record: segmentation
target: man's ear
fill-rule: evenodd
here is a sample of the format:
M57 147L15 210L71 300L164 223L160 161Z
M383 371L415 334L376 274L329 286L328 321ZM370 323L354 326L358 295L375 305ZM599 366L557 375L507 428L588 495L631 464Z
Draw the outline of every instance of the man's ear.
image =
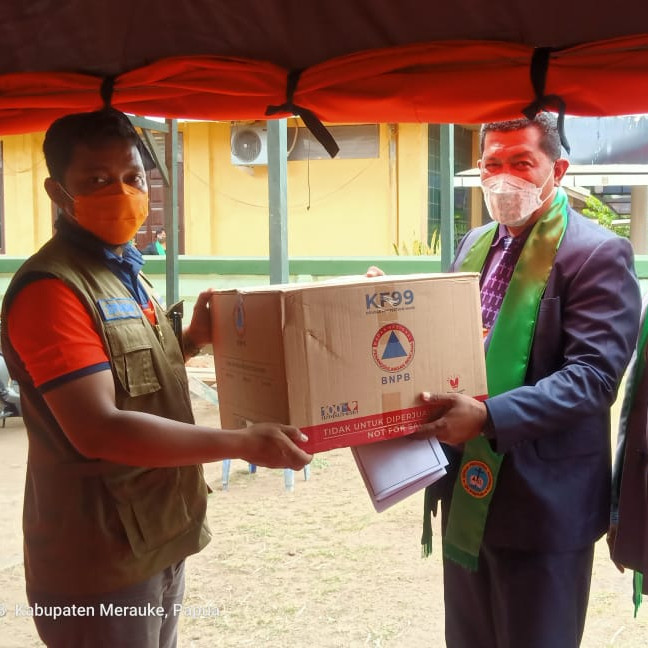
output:
M555 161L554 166L554 185L559 187L563 178L566 173L569 166L569 160L562 158L560 158Z
M59 182L50 177L47 177L44 182L44 187L50 199L60 208L65 211L66 206L70 206L70 199L63 190Z

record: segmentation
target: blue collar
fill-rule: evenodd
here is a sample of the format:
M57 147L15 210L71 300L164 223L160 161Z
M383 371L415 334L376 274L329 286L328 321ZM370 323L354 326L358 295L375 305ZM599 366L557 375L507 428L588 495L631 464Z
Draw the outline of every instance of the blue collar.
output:
M108 267L120 280L129 291L136 299L141 306L147 306L149 299L138 278L138 276L144 264L144 260L142 254L132 245L129 243L123 247L123 252L122 256L115 254L111 249L104 247L103 252L104 258Z
M137 278L144 264L144 260L140 252L129 243L124 246L122 257L116 254L101 241L89 232L59 216L55 224L58 234L89 252L103 259L106 265L110 270L122 283L140 305L144 306L148 305L149 297Z

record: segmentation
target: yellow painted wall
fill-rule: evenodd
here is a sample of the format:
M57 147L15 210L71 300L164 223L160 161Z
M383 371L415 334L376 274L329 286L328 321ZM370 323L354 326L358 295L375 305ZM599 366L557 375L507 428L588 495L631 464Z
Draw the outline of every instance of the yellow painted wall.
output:
M470 188L471 214L471 218L470 227L477 227L482 224L484 215L483 212L483 203L482 192L479 187ZM479 131L474 131L472 135L472 145L473 153L472 166L476 167L480 158L479 145Z
M423 124L380 125L379 157L371 159L288 161L288 250L290 256L375 256L393 253L393 244L410 246L414 240L425 240L427 232L427 126ZM264 256L268 254L268 189L267 166L248 167L234 166L230 160L230 123L187 122L181 125L184 144L185 254L201 256ZM3 148L5 205L5 252L9 255L30 254L46 241L52 234L52 210L42 184L47 174L42 151L43 133L2 137Z
M428 230L427 224L428 220L428 130L427 125L417 124L394 125L398 133L398 153L397 157L398 171L398 176L396 185L398 190L398 244L400 249L404 243L409 251L413 250L414 241L426 242Z
M290 256L353 256L390 254L393 250L392 244L410 240L415 232L420 236L427 219L427 127L421 124L380 126L380 157L371 159L288 161L288 251ZM230 125L226 123L185 123L182 128L184 141L185 213L186 253L198 255L253 256L268 254L268 179L266 166L244 167L232 165L230 158ZM392 129L396 157L390 165L390 133Z
M31 254L50 238L52 233L52 216L51 203L43 187L43 183L48 174L42 153L43 133L8 136L2 137L4 199L4 220L5 254L17 256Z

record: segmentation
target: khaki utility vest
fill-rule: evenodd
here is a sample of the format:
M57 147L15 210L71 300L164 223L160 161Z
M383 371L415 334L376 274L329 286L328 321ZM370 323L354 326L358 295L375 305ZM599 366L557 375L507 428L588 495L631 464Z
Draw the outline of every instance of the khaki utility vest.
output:
M205 522L207 491L201 466L161 468L133 467L84 457L74 449L60 428L10 342L6 315L17 292L27 283L46 276L61 279L73 290L90 314L109 356L118 409L144 412L188 423L194 423L183 357L169 322L154 298L158 326L152 326L123 284L106 266L102 258L58 233L19 269L8 288L2 307L2 346L10 373L19 383L29 446L23 519L26 582L28 590L35 593L78 595L108 592L146 579L207 545L211 536ZM38 317L38 304L34 304L34 317Z

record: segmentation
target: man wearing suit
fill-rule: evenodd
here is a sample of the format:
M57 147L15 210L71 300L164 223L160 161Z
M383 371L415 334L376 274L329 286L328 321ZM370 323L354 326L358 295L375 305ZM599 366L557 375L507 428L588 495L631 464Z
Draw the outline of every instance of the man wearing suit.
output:
M470 231L459 246L452 270L480 271L489 397L484 403L461 394L423 395L423 399L439 408L437 419L421 427L420 435L434 436L447 445L451 461L451 472L425 495L428 511L442 501L447 647L452 648L574 648L580 644L588 600L594 545L608 527L610 492L610 409L635 342L640 310L640 296L629 242L608 232L571 209L560 185L569 163L560 157L560 140L554 117L542 112L536 118L482 125L480 170L485 201L494 222Z
M607 539L611 557L621 572L627 567L634 570L633 587L633 598L636 616L643 595L648 594L648 494L644 486L648 467L648 372L646 366L648 351L648 295L645 295L642 307L642 320L635 353L627 374L626 388L620 418L617 445L613 471L611 515Z

